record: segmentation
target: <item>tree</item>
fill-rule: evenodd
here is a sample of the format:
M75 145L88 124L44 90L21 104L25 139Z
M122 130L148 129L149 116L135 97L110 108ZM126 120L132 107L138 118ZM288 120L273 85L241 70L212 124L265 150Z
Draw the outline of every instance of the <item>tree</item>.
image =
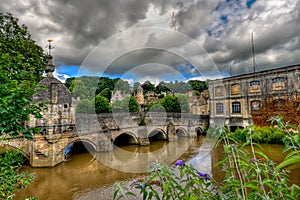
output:
M101 95L106 98L110 101L112 95L112 91L108 88L106 88L100 92L100 96Z
M112 109L116 112L116 111L123 112L139 112L139 105L134 96L129 96L131 97L127 97L124 99L119 101L115 101L112 105Z
M79 101L76 106L76 112L79 113L95 113L95 109L94 98L93 100L83 99L84 100Z
M137 101L134 96L131 96L129 99L129 112L139 112L139 105Z
M115 85L114 91L119 90L123 92L128 92L130 90L130 86L129 86L128 82L121 79L118 79Z
M189 80L188 83L193 89L194 90L195 90L201 93L203 91L207 89L208 89L208 87L206 83L202 81L196 80Z
M74 97L80 97L80 99L87 99L88 97L88 92L87 88L82 80L78 79L75 79L72 83L70 87L71 92Z
M181 111L182 112L189 112L190 109L189 100L188 96L184 94L176 94L175 97L177 97L178 100L180 105Z
M135 82L133 86L133 91L136 92L138 88L141 84L139 82Z
M15 190L16 188L19 189L24 188L33 181L34 177L34 174L32 174L24 172L20 173L19 171L25 159L25 157L17 150L15 150L11 152L8 151L4 154L0 155L0 177L1 181L0 188L0 199L13 199Z
M140 86L143 88L145 94L146 93L150 91L155 91L155 87L150 81L146 81Z
M96 113L111 113L112 110L108 99L99 94L95 97L95 109Z
M147 106L145 110L145 112L150 112L148 111L153 112L163 112L165 110L163 106L162 107L158 101L151 101Z
M178 97L176 97L172 95L166 95L161 101L161 105L164 107L166 112L173 112L180 113L181 111L180 103L179 102L177 98Z
M171 89L167 87L165 83L163 81L161 82L157 85L155 89L156 91L156 93L161 94L163 92L171 92Z
M31 137L31 134L36 132L36 129L23 127L23 125L29 118L30 114L37 118L41 118L41 113L40 115L41 107L33 104L33 96L36 92L35 88L38 82L42 79L42 75L47 61L46 55L43 53L43 49L37 45L28 32L26 25L18 25L18 19L14 18L11 14L6 14L0 13L0 117L0 135L6 133L13 136L22 135L26 137Z

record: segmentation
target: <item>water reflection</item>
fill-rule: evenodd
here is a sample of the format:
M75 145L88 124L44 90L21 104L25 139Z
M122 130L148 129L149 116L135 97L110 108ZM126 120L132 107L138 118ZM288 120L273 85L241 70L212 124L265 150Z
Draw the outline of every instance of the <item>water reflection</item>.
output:
M215 163L222 158L222 148L216 148L211 153L210 149L214 144L215 141L199 137L194 139L180 140L172 144L162 141L153 141L151 146L139 146L133 145L127 146L123 146L107 154L102 153L93 155L87 152L72 156L68 162L65 162L53 168L37 168L25 167L25 171L36 173L36 178L32 184L26 189L22 190L18 195L16 199L23 198L30 196L35 196L41 200L48 199L62 199L66 200L73 199L112 199L113 195L113 184L117 181L124 180L131 181L135 178L145 174L137 173L129 173L124 171L120 171L109 167L96 159L97 158L102 159L117 167L128 168L133 168L141 170L148 169L148 162L158 160L164 158L166 163L171 164L174 162L179 151L184 151L186 144L189 144L187 149L179 158L187 161L203 172L212 174L216 179L222 175L217 168L211 168L211 163ZM283 159L282 150L282 146L278 145L263 145L267 154L272 159L277 162ZM291 177L294 183L300 184L299 178L300 176L300 171L294 171ZM145 154L144 160L139 160L139 154Z

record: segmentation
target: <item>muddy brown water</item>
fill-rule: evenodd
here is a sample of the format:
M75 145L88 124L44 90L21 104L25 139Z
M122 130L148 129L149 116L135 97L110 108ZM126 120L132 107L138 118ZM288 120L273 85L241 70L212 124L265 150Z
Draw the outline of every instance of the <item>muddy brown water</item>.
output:
M70 160L60 164L52 168L32 168L28 165L24 167L23 171L32 172L36 174L34 182L28 187L19 192L16 199L32 196L39 198L41 200L50 200L89 199L98 199L102 200L109 199L113 199L113 195L114 189L113 184L117 181L124 181L131 182L136 178L146 174L144 173L132 173L131 169L137 172L141 172L147 169L152 161L159 160L171 165L178 159L184 160L193 165L201 171L212 174L216 178L221 177L221 172L210 167L222 157L222 146L212 150L212 147L215 141L200 137L192 139L181 139L178 141L172 142L156 141L151 143L151 146L133 146L135 145L124 146L120 149L116 148L112 152L108 153L91 154L88 152L72 155ZM264 151L270 158L276 162L283 160L283 156L281 153L283 145L263 144ZM291 182L300 185L300 171L294 171L290 174ZM140 158L140 154L146 154Z

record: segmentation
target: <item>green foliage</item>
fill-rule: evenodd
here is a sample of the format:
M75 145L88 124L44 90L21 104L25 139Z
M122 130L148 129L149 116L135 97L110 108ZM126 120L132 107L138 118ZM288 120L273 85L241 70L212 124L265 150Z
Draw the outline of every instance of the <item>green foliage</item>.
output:
M96 113L111 113L112 110L108 99L99 94L95 97L95 109Z
M130 87L127 81L125 81L121 79L117 79L117 83L116 81L114 89L116 91L118 90L123 92L127 92L130 91Z
M182 164L184 165L176 165L169 167L163 164L159 163L153 163L148 176L144 178L140 178L134 181L130 188L124 183L116 183L115 185L116 189L114 195L114 199L120 199L125 198L128 196L135 196L139 193L143 200L157 199L188 200L197 200L200 196L202 200L203 199L219 199L213 195L218 192L215 187L212 186L214 182L209 175L199 172L193 167L190 165Z
M180 105L181 111L182 112L189 112L190 109L189 100L188 96L184 94L176 94L175 97L177 97L178 100Z
M161 101L161 106L163 106L166 112L174 112L179 113L181 112L181 108L178 98L172 95L166 95Z
M37 118L41 117L40 113L41 109L39 106L33 104L33 96L36 92L34 88L41 79L46 63L46 57L41 47L38 46L31 38L30 34L29 34L25 25L20 26L17 19L10 14L4 14L0 13L0 117L0 135L6 133L14 136L23 134L25 136L30 136L38 130L25 128L21 125L29 119L30 114Z
M155 91L155 86L149 81L145 81L141 86L143 89L144 94L145 94L150 91Z
M202 81L196 80L189 80L188 83L193 89L194 90L200 92L200 93L205 90L209 88L208 87L206 83Z
M158 101L151 101L147 106L145 110L145 112L150 112L148 111L153 112L163 112L165 111L164 107L162 107Z
M0 199L13 199L15 195L14 192L19 189L24 188L33 181L34 177L34 174L30 174L25 172L21 173L19 171L25 158L19 151L16 150L11 152L7 152L4 154L0 155L0 178L1 182L0 187ZM33 199L35 198L30 198Z
M129 96L131 97L127 97L124 99L119 101L115 101L112 105L112 108L114 112L139 112L139 105L134 96Z
M83 81L79 79L74 79L74 81L72 81L70 88L70 90L72 94L72 96L77 97L77 98L80 97L80 99L87 99L88 97L89 92Z
M110 101L112 95L112 91L108 88L103 89L100 93L100 95L101 95L106 98Z
M285 132L281 129L277 127L270 126L266 127L261 127L253 126L252 136L253 142L259 143L278 144L283 144L283 140L285 137ZM236 132L231 133L231 137L234 137L237 141L246 142L248 131L247 133L247 129L245 130L239 128L234 131Z
M133 86L133 92L136 93L138 88L140 85L140 83L139 82L135 82Z
M156 93L161 94L163 92L167 92L165 93L170 92L171 92L170 87L169 89L163 81L161 82L157 85L155 89L156 91Z
M267 157L261 150L257 149L261 146L253 141L256 129L252 126L237 131L245 136L245 142L241 143L229 129L222 127L217 127L208 131L209 136L219 138L217 145L223 145L225 155L214 167L224 172L224 176L218 182L208 175L203 173L199 172L191 166L186 164L181 160L176 161L176 167L172 166L171 167L163 165L157 163L153 165L148 176L144 178L137 179L129 186L124 183L117 183L114 195L114 199L118 199L127 198L127 196L137 196L138 192L143 199L173 199L235 199L288 199L295 200L300 198L300 187L296 185L289 185L288 172L284 167L299 167L300 161L300 153L299 132L298 128L287 123L283 122L281 118L272 118L272 124L276 123L278 129L284 133L284 141L285 145L284 152L289 151L283 162L278 165Z
M95 101L94 99L90 100L86 99L82 99L84 100L79 101L76 106L76 112L79 113L95 113Z
M134 96L131 96L129 100L129 112L139 112L139 105L137 101Z

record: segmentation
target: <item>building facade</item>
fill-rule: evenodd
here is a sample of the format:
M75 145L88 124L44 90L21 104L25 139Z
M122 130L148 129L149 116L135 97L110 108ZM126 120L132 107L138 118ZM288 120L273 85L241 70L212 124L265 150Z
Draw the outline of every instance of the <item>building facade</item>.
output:
M300 91L300 65L295 65L276 69L268 70L226 78L214 80L209 80L208 84L210 96L210 125L214 126L219 124L228 126L233 128L238 127L244 127L253 124L251 112L261 109L263 102L268 99L276 100L279 102L288 96L297 95Z
M70 92L66 86L52 75L55 69L55 66L52 61L52 57L53 56L49 55L49 60L47 65L45 68L46 76L38 84L44 87L37 91L33 98L36 103L41 104L46 104L48 109L41 110L42 118L38 119L31 117L28 123L29 127L41 127L43 135L48 135L67 132L73 128L75 124L74 114L75 112L75 108L72 102L72 97Z

